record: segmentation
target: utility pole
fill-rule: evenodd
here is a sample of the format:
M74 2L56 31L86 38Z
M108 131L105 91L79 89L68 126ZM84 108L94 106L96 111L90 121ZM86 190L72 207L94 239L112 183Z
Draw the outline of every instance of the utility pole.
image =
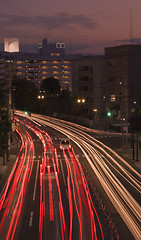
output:
M120 109L121 113L121 125L122 139L122 150L124 150L124 131L123 118L123 111L122 102L122 98L121 101L121 111Z
M6 80L6 107L8 114L9 118L9 122L11 122L11 108L12 104L11 97L11 92L12 76L12 64L11 60L7 60L6 65L6 72L5 76ZM11 127L10 130L8 132L8 146L6 150L6 161L9 161L10 159L9 154L10 150L11 138Z
M123 103L122 88L122 82L120 82L121 89L120 90L120 117L121 127L120 125L121 130L120 128L122 135L122 150L124 150L124 134L123 119Z
M126 148L127 150L128 144L128 126L129 110L129 101L128 103L129 99L128 100L129 91L128 84L126 85L121 82L120 83L120 96L119 94L120 100L120 113L121 125L122 141L122 149Z

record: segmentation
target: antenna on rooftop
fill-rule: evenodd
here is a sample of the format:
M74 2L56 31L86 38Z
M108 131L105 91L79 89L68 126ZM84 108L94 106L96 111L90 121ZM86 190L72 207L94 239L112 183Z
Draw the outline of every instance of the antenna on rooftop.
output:
M72 48L71 43L72 45L71 40L71 31L70 34L70 57L72 53L72 51L71 46Z
M134 42L133 38L134 40L133 35L133 24L132 13L132 9L130 9L130 42L131 46Z
M23 36L23 52L25 52L25 33Z

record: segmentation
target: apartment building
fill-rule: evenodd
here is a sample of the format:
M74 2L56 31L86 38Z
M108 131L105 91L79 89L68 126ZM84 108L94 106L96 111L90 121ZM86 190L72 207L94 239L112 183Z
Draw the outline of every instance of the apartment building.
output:
M19 79L22 78L33 81L39 87L43 79L53 77L59 80L61 89L67 89L71 90L72 86L71 85L71 61L69 58L65 57L59 57L53 58L55 57L41 56L37 53L36 54L28 53L4 53L2 54L4 59L9 59L13 61L13 67L14 71L13 75L17 76Z
M66 89L70 90L72 89L71 82L71 60L70 56L66 56L65 53L65 44L63 43L48 43L47 39L44 39L38 46L38 52L36 53L14 52L6 51L1 53L2 58L6 60L12 61L14 70L13 75L17 76L19 79L22 78L33 81L36 85L40 86L41 83L43 79L53 77L59 80L61 89Z
M43 79L53 77L59 80L61 89L67 89L71 90L71 61L67 59L63 58L64 59L54 59L56 60L46 57L42 57L35 55L37 56L26 56L16 59L15 63L16 67L17 75L19 78L25 78L34 82L35 82L39 87Z
M4 78L5 66L5 59L0 56L0 84L1 86L4 82Z
M93 120L96 125L100 119L102 115L103 110L103 105L102 98L104 95L104 90L103 92L104 86L104 57L102 56L79 56L81 57L72 60L72 94L77 105L77 108L76 106L79 115L80 113L83 117L87 117Z
M139 107L139 103L141 96L141 45L122 45L114 47L105 48L105 71L106 93L106 106L107 110L111 110L117 118L122 118L128 121L130 115Z
M38 46L40 56L49 56L47 57L51 56L55 58L56 57L64 57L65 55L65 43L60 43L62 42L56 43L49 43L47 39L43 39L42 43L39 43Z

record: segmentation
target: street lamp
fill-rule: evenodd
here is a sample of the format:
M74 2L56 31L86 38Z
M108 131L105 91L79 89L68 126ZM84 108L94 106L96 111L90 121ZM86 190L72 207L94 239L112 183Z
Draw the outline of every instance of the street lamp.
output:
M92 109L92 107L88 101L88 99L86 98L78 98L77 100L77 104L78 102L80 106L79 113L80 111L82 115L83 112L83 117L88 118L91 120L93 119L93 112L97 112L99 110L95 109ZM96 119L97 115L97 114L94 115Z
M44 99L44 95L38 95L38 99Z
M83 98L81 99L77 99L77 103L85 103L87 101Z
M38 95L38 98L41 104L40 103L41 109L41 115L43 111L43 105L44 101L43 101L45 97L44 95Z

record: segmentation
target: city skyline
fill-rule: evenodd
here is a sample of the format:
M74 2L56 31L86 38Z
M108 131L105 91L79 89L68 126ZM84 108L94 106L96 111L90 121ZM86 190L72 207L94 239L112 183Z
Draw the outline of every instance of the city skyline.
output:
M104 48L124 44L129 44L131 36L134 40L134 43L141 43L141 33L140 29L141 15L140 16L141 3L137 0L129 0L127 5L127 1L123 0L123 1L114 2L111 0L96 2L93 0L88 0L87 2L80 0L68 2L69 1L62 0L58 2L57 0L47 2L43 0L39 2L37 0L23 1L19 1L15 0L11 1L8 0L1 3L0 16L0 27L1 31L0 40L0 50L4 50L2 48L4 38L16 37L19 38L22 49L29 51L34 51L38 43L42 41L43 38L47 38L49 42L65 42L68 52L75 53L81 53L104 54Z

